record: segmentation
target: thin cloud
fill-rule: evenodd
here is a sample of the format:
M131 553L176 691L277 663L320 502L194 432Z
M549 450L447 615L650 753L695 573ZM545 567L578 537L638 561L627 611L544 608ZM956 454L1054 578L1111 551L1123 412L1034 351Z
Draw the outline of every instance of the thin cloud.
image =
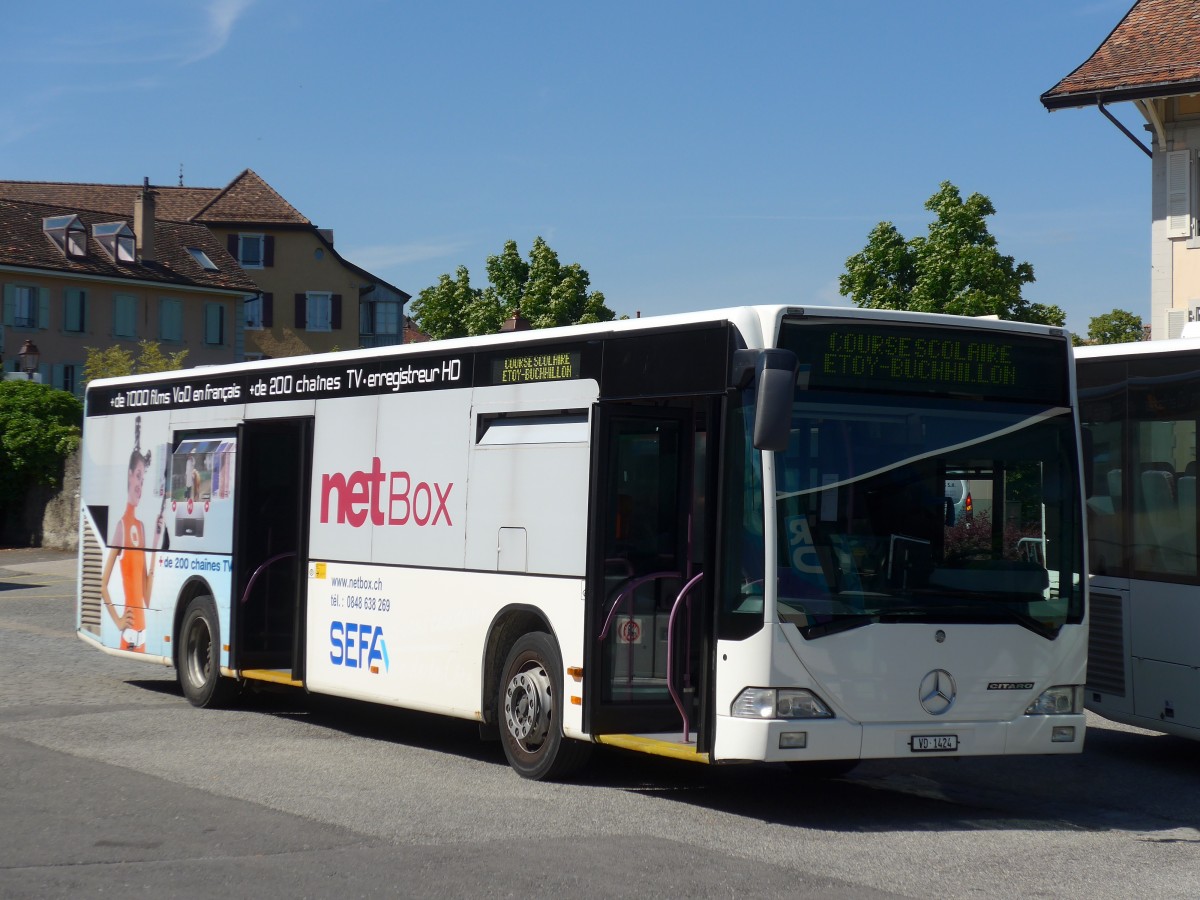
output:
M44 121L36 120L24 120L18 123L15 117L0 115L0 142L0 146L15 144L36 133L45 129L49 123Z
M208 22L208 30L203 44L198 50L183 61L184 65L191 64L210 57L220 52L227 44L238 21L253 4L255 0L212 0L205 11Z
M378 245L355 248L347 252L346 258L367 269L387 269L392 267L448 257L462 253L468 245L465 241L441 242L416 242L393 245Z
M205 24L199 26L164 28L162 20L119 28L113 27L85 35L59 34L38 50L41 65L50 62L49 71L59 71L59 78L23 94L18 90L9 92L0 106L0 146L17 144L36 132L57 124L57 117L51 112L73 97L87 95L118 95L144 92L158 88L162 83L161 69L165 66L186 66L211 57L226 47L237 24L256 0L210 0L199 12ZM88 70L118 64L123 74L135 71L137 67L154 67L154 71L144 75L114 80L95 79L92 71L84 78L65 77L72 71Z

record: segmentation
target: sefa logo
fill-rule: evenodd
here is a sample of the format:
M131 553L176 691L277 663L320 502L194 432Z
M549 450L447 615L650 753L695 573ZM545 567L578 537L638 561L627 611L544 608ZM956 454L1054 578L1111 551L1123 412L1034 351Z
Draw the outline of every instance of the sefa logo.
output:
M385 672L389 669L389 660L382 627L363 623L345 622L333 620L330 627L330 660L333 665L349 668L366 669L372 674L379 674L381 670Z

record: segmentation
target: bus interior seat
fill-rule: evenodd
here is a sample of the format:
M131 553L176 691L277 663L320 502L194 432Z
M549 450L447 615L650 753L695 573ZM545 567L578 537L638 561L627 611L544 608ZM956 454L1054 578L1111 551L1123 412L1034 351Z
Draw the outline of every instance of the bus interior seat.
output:
M1185 524L1191 522L1194 531L1196 519L1196 476L1185 474L1178 479L1177 484L1178 504L1181 522Z
M1195 567L1195 551L1194 538L1189 545L1179 527L1179 511L1176 503L1174 473L1152 462L1141 472L1142 506L1145 516L1143 540L1150 542L1148 550L1150 556L1144 561L1153 563L1169 572L1184 572Z
M1108 471L1107 478L1108 493L1112 500L1112 505L1115 512L1120 512L1122 504L1122 470L1119 468L1115 468Z
M1145 470L1141 473L1144 507L1148 513L1167 524L1174 518L1176 510L1174 482L1173 473L1164 470L1154 468Z

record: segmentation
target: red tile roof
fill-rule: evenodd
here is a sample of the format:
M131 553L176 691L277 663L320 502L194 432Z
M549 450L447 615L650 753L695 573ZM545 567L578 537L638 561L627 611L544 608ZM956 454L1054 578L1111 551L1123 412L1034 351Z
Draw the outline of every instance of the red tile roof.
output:
M403 344L428 342L432 339L419 328L413 320L407 316L404 316Z
M118 185L48 182L0 181L0 199L51 204L78 210L110 211L122 216L132 214L135 199L142 189L140 185ZM155 186L157 219L186 222L218 193L218 189Z
M224 188L176 187L152 185L156 195L156 218L160 224L165 220L221 228L247 227L313 229L335 257L350 269L368 279L390 289L407 301L410 295L342 257L329 239L253 170L246 169ZM134 201L143 189L142 185L126 185L44 182L0 181L0 200L40 203L63 208L59 212L98 211L107 217L100 221L127 219L134 209Z
M209 225L236 224L252 223L266 225L297 225L312 226L311 222L290 204L258 175L248 168L213 197L206 206L193 215L193 220Z
M60 206L0 199L0 265L59 273L206 288L244 293L257 292L257 286L207 227L193 224L155 220L155 262L116 263L108 256L92 235L92 225L121 221L133 228L132 217L101 211L81 210L73 205ZM67 257L43 231L43 217L76 214L87 229L87 255L81 258ZM204 269L189 252L188 247L200 248L218 268L214 271Z
M219 225L228 223L311 226L311 222L299 212L252 170L246 169L224 188L176 187L155 185L157 217L161 220ZM52 204L79 209L114 212L121 216L130 214L143 185L126 185L44 182L0 181L0 199Z
M1081 65L1042 95L1041 102L1049 110L1131 100L1173 96L1200 92L1200 0L1138 0L1092 55Z

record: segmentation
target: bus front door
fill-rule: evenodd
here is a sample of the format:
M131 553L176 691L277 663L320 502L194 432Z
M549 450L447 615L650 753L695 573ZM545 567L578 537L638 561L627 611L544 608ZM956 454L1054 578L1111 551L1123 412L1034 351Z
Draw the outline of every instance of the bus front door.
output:
M709 404L688 402L675 406L600 405L596 416L590 508L584 707L585 730L592 734L639 734L697 743L705 750L705 687L711 683L709 589L702 574L709 554L704 512L710 471L706 422L712 420ZM683 733L685 719L691 738Z
M289 673L292 679L303 680L304 614L305 571L312 454L312 418L250 420L240 425L235 523L234 584L231 643L234 667L243 670L274 670Z

